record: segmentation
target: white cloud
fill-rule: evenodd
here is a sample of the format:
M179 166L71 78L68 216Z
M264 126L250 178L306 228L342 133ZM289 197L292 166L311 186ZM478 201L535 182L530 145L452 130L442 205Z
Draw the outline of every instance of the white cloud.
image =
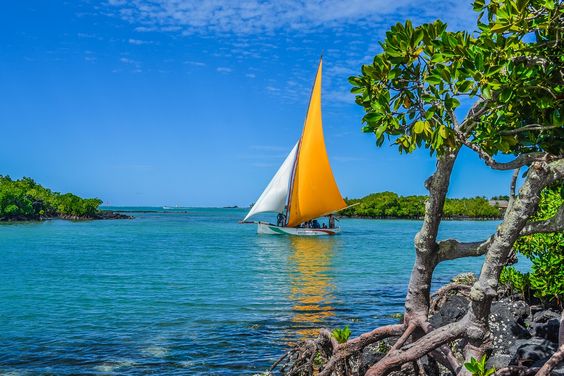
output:
M128 41L129 44L136 45L141 45L152 44L155 42L143 40L138 39L134 39L130 38Z
M195 66L202 67L206 66L206 64L202 62L196 61L192 61L186 60L188 61L184 61L184 64L192 65Z
M217 70L217 72L227 74L227 73L231 73L232 71L232 69L227 67L219 67L215 70Z
M408 18L417 20L439 18L445 19L455 26L467 27L469 20L476 18L470 9L470 1L446 0L439 2L430 2L422 0L347 0L243 0L239 1L225 0L108 0L108 4L115 10L120 17L130 22L138 24L137 31L181 31L185 34L217 32L222 33L247 34L267 33L282 30L313 31L326 28L335 28L352 23L356 24L363 23L372 27L383 22L389 24L384 17L398 21Z

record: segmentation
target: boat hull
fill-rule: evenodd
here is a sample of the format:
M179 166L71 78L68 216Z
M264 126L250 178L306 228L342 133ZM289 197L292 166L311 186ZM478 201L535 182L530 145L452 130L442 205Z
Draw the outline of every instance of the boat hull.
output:
M310 228L305 228L283 227L263 222L259 222L257 225L257 234L280 235L309 236L328 236L335 235L340 233L340 228L336 228L326 229L322 228L318 229Z

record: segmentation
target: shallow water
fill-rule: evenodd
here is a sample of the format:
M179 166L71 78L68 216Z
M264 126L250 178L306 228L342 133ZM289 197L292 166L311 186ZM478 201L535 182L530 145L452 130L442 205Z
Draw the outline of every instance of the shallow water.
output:
M354 335L379 325L397 322L389 315L401 311L414 254L412 243L420 221L342 219L343 234L335 237L315 239L255 234L255 225L237 225L246 211L239 209L198 209L169 210L165 213L135 213L135 220L116 220L75 222L55 220L38 223L0 224L0 374L141 374L240 375L264 371L291 343L314 334L318 328L350 325ZM467 241L484 239L494 230L497 222L450 221L442 223L441 238L455 237ZM481 257L445 263L437 268L435 282L442 283L462 271L479 271Z

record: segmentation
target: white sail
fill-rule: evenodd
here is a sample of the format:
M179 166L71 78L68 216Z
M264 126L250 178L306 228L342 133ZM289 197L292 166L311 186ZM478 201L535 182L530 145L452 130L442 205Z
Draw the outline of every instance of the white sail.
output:
M295 161L299 141L298 141L266 188L244 219L244 221L256 214L267 212L273 212L282 213L287 203L287 199L290 187L290 182Z

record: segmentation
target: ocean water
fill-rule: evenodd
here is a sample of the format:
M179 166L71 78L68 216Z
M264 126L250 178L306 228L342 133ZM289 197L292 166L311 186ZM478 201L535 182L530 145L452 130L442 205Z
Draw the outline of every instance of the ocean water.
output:
M238 225L246 210L189 208L168 210L164 213L136 212L133 220L82 221L76 222L57 220L32 223L0 224L0 375L104 375L121 374L245 375L263 371L294 342L314 335L320 327L334 328L349 325L354 335L378 326L397 322L390 315L401 311L407 283L414 259L413 238L421 223L417 221L342 219L343 234L334 237L310 238L257 235L255 225ZM484 239L495 229L496 221L449 221L442 224L440 237L472 241ZM449 262L439 266L434 280L439 285L462 271L480 271L481 257ZM131 208L128 210L151 210L155 208Z

